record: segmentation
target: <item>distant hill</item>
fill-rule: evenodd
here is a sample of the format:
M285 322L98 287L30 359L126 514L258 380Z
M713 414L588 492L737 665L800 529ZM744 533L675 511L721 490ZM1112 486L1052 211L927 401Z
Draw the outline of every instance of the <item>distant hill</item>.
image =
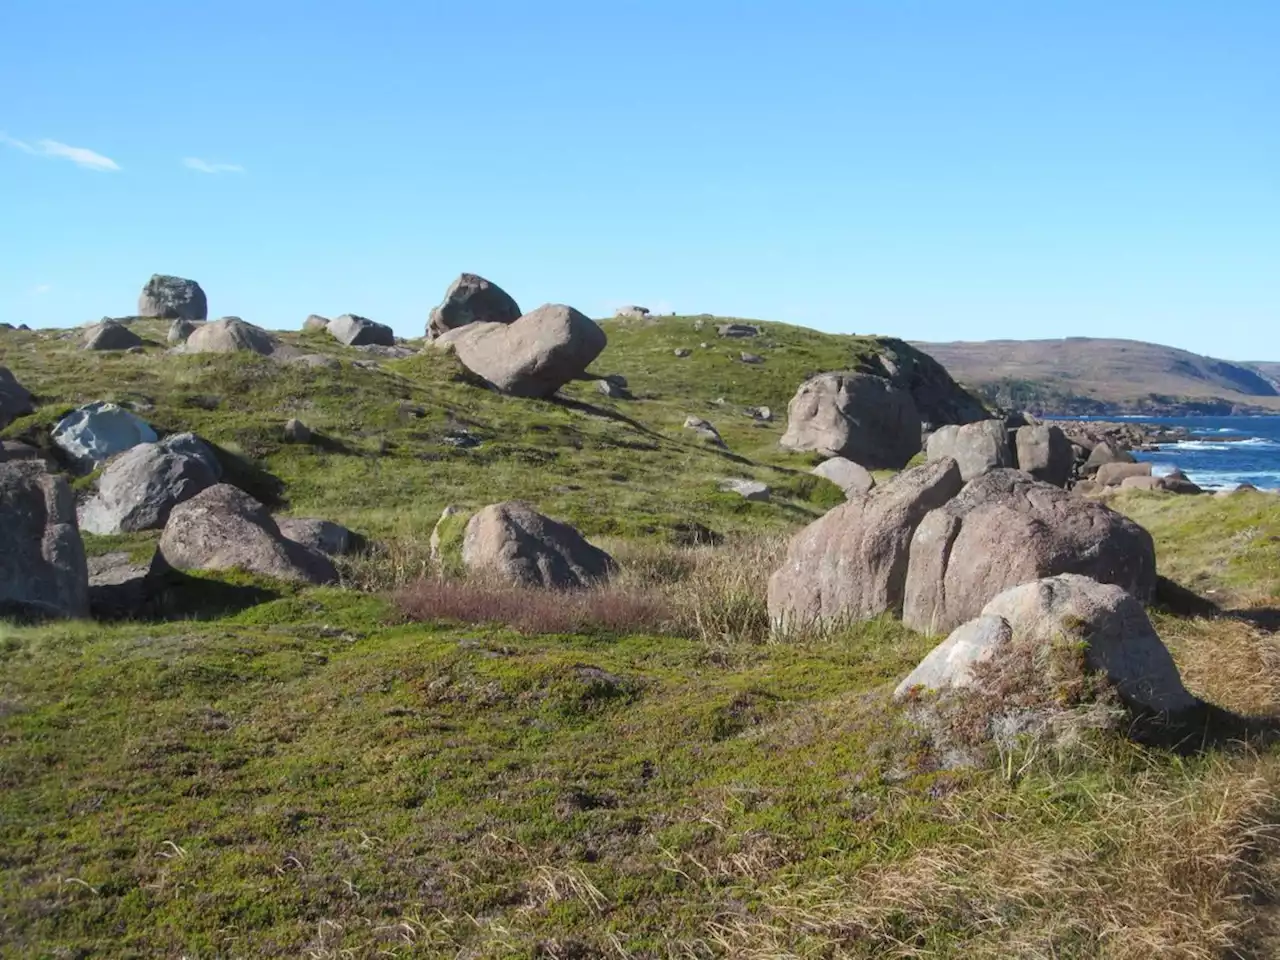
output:
M913 344L940 361L955 378L992 404L1037 412L1087 415L1280 413L1280 363L1233 363L1162 345L1127 340L1080 338L1052 340L921 343Z

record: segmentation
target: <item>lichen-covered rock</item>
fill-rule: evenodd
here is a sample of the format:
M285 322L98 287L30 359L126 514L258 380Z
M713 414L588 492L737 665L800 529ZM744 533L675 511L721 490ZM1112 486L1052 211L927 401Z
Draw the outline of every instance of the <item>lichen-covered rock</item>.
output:
M782 446L795 451L816 451L829 457L842 456L871 469L902 469L921 448L921 421L910 393L894 385L886 378L863 374L821 374L803 383L788 406L788 428L781 441Z
M521 317L521 311L515 300L495 284L475 274L463 273L450 285L441 304L431 311L426 333L427 337L432 339L442 336L449 331L474 323L511 324Z
M284 580L316 584L336 582L338 575L330 560L320 552L286 537L263 505L245 492L227 484L216 484L173 508L160 539L156 562L157 568L170 567L179 570L239 570Z
M768 605L771 620L785 629L825 622L868 619L886 612L902 612L909 552L914 531L929 512L943 505L962 489L958 465L952 460L939 460L909 470L833 509L792 538L783 565L769 578Z
M57 423L51 435L53 442L81 466L90 466L104 462L111 457L143 443L154 443L158 438L153 428L138 416L114 403L97 401L78 408Z
M492 575L514 583L561 589L585 587L607 578L615 567L613 559L604 551L587 542L573 526L547 518L522 501L509 501L484 507L467 522L462 548L462 562L470 572Z
M200 321L207 319L208 315L207 297L199 284L192 280L166 275L152 275L143 289L138 302L138 317L169 319L182 319Z
M977 616L992 598L1014 585L1064 573L1081 574L1105 583L1115 583L1145 602L1152 598L1157 580L1153 539L1142 527L1099 503L1076 496L1015 470L999 469L970 482L958 496L928 514L918 525L911 542L903 608L903 623L921 633L942 634Z
M87 562L76 521L74 499L64 479L47 472L41 462L25 460L0 463L0 616L85 617L89 611Z

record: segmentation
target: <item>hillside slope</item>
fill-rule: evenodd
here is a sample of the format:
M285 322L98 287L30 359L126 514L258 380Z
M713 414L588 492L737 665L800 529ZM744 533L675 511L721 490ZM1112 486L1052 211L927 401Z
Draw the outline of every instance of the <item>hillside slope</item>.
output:
M1162 345L1125 340L1070 338L1061 340L995 341L914 344L942 363L959 380L991 403L1045 414L1229 414L1233 412L1280 412L1280 393L1273 368L1218 360Z

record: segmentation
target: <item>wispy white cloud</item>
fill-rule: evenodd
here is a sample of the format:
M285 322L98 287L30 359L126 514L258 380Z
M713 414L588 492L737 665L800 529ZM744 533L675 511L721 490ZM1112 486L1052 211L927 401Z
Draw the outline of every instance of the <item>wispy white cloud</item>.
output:
M121 169L116 162L105 156L87 148L71 146L54 140L44 139L37 141L34 145L0 132L0 143L30 154L68 160L85 169L116 172Z
M234 173L241 174L245 172L244 167L238 164L210 162L199 158L188 157L183 159L183 164L188 168L206 174Z
M31 296L36 297L43 296L51 292L53 288L51 284L39 284L31 289L30 294Z

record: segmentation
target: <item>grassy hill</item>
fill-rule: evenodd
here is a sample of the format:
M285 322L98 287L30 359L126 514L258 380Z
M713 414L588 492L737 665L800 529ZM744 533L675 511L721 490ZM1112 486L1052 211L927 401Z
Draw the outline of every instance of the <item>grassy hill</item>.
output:
M1072 338L1061 340L994 341L915 344L940 361L958 379L991 403L1041 413L1085 414L1198 413L1223 415L1238 411L1261 413L1280 412L1280 392L1275 365L1231 363L1164 346L1127 340Z
M509 399L472 384L448 356L375 361L320 334L284 334L289 343L343 358L340 370L301 368L256 357L167 356L160 325L136 325L151 341L143 355L85 354L55 333L0 332L0 361L39 396L40 409L0 433L42 444L62 412L88 399L127 401L162 430L192 429L217 444L234 477L282 511L338 519L382 545L344 565L342 587L303 588L232 574L196 578L241 589L239 602L190 608L182 619L0 626L0 956L596 958L1207 957L1274 955L1272 838L1280 764L1266 738L1222 746L1208 737L1181 753L1100 733L1065 751L1019 750L978 768L947 769L888 697L890 690L935 642L886 619L781 643L768 635L762 590L784 537L840 500L838 490L808 474L809 458L778 449L786 402L806 374L867 362L896 343L769 325L751 342L717 340L712 320L666 319L605 323L611 342L594 368L626 375L635 400L606 400L586 381L551 402ZM1130 494L1116 503L1152 530L1169 584L1155 621L1192 690L1224 708L1263 720L1280 716L1280 650L1271 629L1280 599L1280 512L1265 494L1223 499ZM518 495L579 526L622 561L621 589L645 601L644 613L571 625L534 605L517 626L414 614L429 533L445 503L474 506ZM716 489L726 476L758 477L775 488L773 503L750 503ZM715 422L729 450L707 446L681 427L690 413ZM696 521L727 537L722 546L679 547L682 526ZM156 537L85 538L94 553L122 547L145 557ZM281 427L296 415L320 434L313 445L286 444ZM743 412L761 404L775 412L762 426Z

